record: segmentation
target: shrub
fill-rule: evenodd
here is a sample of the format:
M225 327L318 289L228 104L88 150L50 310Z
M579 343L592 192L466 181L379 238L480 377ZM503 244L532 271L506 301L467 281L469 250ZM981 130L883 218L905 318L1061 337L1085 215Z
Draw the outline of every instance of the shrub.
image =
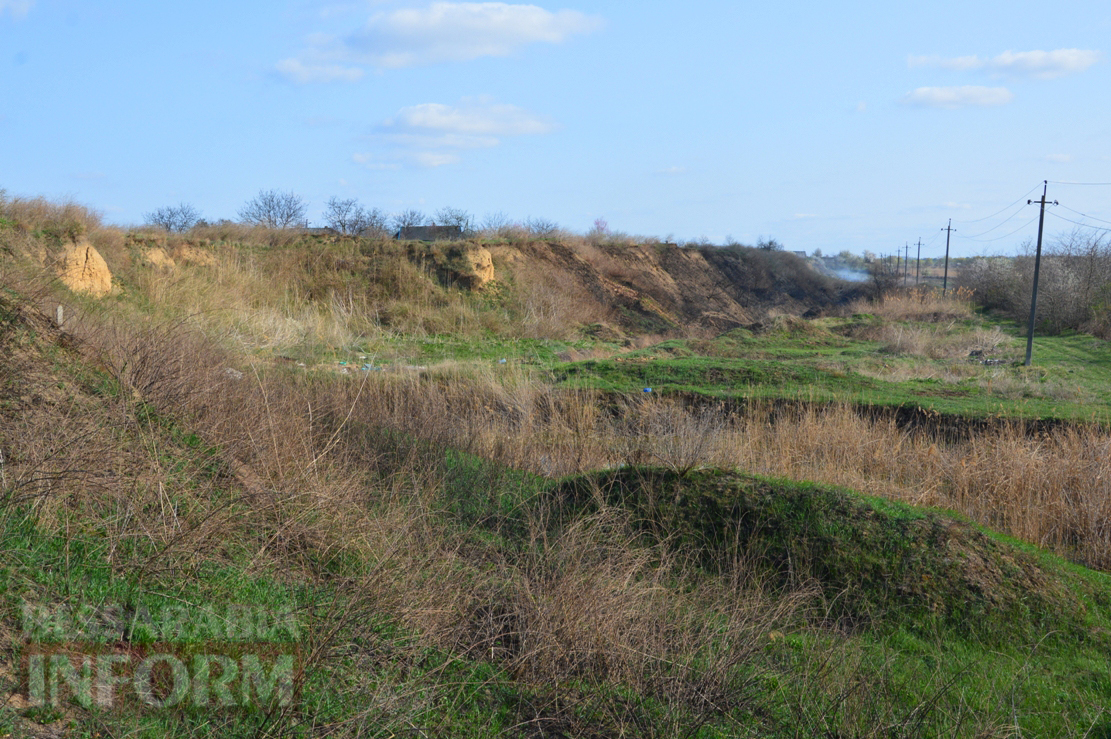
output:
M1038 331L1053 334L1069 329L1081 329L1086 326L1096 329L1105 324L1108 303L1111 298L1111 241L1104 234L1076 229L1044 247L1041 264L1036 322ZM1023 255L1013 258L983 258L973 261L965 270L961 281L974 290L977 300L986 308L1000 311L1021 325L1026 325L1031 299L1035 261L1033 245L1027 241L1023 246Z

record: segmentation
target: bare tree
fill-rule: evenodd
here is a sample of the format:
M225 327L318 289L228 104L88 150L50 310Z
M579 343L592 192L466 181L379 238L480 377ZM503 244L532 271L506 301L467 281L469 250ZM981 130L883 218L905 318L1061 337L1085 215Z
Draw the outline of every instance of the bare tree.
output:
M379 236L387 232L387 220L385 214L377 208L366 209L354 199L341 199L334 197L328 201L324 216L326 224L343 235L350 236L362 235L371 236Z
M474 220L472 215L467 211L460 209L448 207L444 207L437 211L434 216L434 224L448 226L455 226L459 227L462 233L469 236L474 233Z
M307 204L301 197L292 192L282 192L278 190L261 191L239 211L238 215L242 221L249 224L278 229L307 226Z
M411 209L392 215L391 222L395 230L426 225L429 220L424 213L418 210Z
M491 234L497 234L511 225L509 217L505 212L499 211L486 214L482 220L481 229Z
M526 228L534 235L544 237L550 237L557 234L559 230L559 225L554 221L537 217L530 217L526 222Z
M176 206L168 206L159 208L144 215L146 224L164 229L168 232L184 232L196 225L200 219L200 212L190 204L182 203Z

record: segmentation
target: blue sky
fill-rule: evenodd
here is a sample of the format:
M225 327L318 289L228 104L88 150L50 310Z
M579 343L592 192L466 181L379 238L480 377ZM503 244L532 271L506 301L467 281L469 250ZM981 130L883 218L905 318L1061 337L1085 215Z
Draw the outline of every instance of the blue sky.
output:
M1023 204L1042 180L1051 180L1049 197L1062 203L1046 221L1049 234L1073 227L1059 217L1111 227L1111 187L1052 183L1111 183L1111 70L1105 43L1111 36L1111 9L1104 3L975 2L895 3L577 2L501 3L292 0L172 3L47 0L0 0L0 185L11 194L71 198L101 210L110 222L132 225L159 206L188 202L210 219L230 218L261 189L293 190L308 201L315 221L332 195L389 211L456 207L475 213L544 218L583 233L601 216L615 230L662 238L754 241L771 236L792 249L888 253L922 237L925 257L944 253L942 226L954 219L953 254L1010 253L1036 233L1036 208Z

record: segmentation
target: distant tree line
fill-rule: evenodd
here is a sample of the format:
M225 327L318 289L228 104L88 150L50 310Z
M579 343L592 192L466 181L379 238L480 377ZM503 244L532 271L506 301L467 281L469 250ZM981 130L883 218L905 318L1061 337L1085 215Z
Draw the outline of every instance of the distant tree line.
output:
M458 227L465 236L473 235L480 230L491 232L514 228L523 229L540 236L552 236L560 232L559 224L543 219L531 218L523 225L512 223L504 213L489 214L480 226L469 211L451 207L441 208L430 216L417 209L407 209L390 215L379 208L366 207L353 198L332 197L326 203L322 219L325 226L344 236L383 237L409 227L434 225ZM237 212L239 222L246 225L275 229L308 228L308 203L293 191L261 190ZM193 205L181 204L156 209L144 214L144 224L170 232L184 232L196 226L209 225Z

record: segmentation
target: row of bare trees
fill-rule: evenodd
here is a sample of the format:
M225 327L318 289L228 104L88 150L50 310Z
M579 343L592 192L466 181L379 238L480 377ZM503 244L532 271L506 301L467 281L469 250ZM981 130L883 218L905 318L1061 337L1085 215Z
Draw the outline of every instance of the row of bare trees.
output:
M480 224L470 212L459 208L443 207L430 216L415 208L389 214L378 208L363 206L357 199L333 197L327 201L323 214L323 223L341 235L380 237L404 228L429 225L456 226L467 236L479 230L495 233L515 229L525 230L542 237L556 235L561 229L556 222L541 218L530 218L522 224L515 222L502 212L488 214ZM261 191L241 208L237 215L241 223L275 229L303 228L308 226L308 203L294 192L273 189ZM156 209L144 215L145 224L171 232L185 232L196 226L208 225L196 208L186 203Z

